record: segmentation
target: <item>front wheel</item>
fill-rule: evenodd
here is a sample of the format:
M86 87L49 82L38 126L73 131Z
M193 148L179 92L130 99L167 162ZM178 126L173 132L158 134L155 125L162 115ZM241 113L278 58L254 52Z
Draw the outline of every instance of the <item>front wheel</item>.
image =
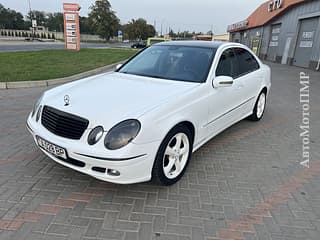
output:
M266 95L265 91L262 91L259 96L255 105L252 115L249 116L248 119L254 121L258 121L262 119L265 110L266 104Z
M193 138L191 133L189 129L183 125L179 125L171 130L167 135L160 146L157 154L152 172L153 178L157 183L164 185L171 185L177 182L183 175L186 169L192 154Z

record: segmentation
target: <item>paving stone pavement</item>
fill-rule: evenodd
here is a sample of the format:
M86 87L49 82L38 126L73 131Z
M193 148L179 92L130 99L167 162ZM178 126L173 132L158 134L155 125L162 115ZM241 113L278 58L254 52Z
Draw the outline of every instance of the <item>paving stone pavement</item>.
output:
M44 89L38 88L0 91L0 239L33 240L94 239L151 240L254 240L320 240L320 93L320 73L298 68L269 63L273 72L273 85L268 101L268 106L263 120L257 123L243 120L213 139L195 153L186 173L178 184L168 187L162 187L149 183L122 186L96 180L90 177L56 164L39 151L25 128L25 120L34 102ZM309 169L300 166L302 147L299 128L302 116L299 100L299 71L306 71L311 77L311 165Z

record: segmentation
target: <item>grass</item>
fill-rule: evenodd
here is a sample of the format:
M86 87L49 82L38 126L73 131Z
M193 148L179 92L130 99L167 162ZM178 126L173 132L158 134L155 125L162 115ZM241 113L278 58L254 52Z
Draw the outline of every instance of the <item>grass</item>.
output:
M28 52L6 53L0 53L0 82L26 81L35 80L46 80L70 76L76 74L114 63L127 59L136 53L136 51L129 49L83 49L79 52L77 52L62 50L52 50Z

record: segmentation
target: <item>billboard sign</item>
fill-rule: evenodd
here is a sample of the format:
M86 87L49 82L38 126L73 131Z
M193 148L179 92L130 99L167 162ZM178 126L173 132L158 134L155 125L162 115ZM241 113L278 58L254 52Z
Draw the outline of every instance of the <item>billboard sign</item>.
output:
M238 22L234 24L228 26L228 27L227 31L230 32L246 28L248 25L248 20L243 20L245 21Z
M79 10L82 8L77 4L69 3L65 3L63 4L64 8L64 32L65 44L65 48L71 50L75 50L79 51L80 49L80 33L79 14Z

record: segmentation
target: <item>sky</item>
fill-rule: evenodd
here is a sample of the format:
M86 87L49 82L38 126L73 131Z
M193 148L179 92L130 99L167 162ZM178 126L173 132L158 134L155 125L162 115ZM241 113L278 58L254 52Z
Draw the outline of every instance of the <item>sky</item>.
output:
M158 1L148 0L109 0L114 10L122 23L126 23L132 19L143 18L153 25L155 23L157 31L166 33L170 27L176 32L186 30L200 32L206 32L212 30L216 34L225 33L228 25L245 19L261 4L267 0L177 0L162 0ZM30 0L32 10L37 10L49 12L63 12L62 6L63 2L79 3L82 8L79 15L85 16L89 13L89 7L96 1L92 0ZM29 5L29 0L0 0L0 3L7 8L11 8L24 14L28 13Z

